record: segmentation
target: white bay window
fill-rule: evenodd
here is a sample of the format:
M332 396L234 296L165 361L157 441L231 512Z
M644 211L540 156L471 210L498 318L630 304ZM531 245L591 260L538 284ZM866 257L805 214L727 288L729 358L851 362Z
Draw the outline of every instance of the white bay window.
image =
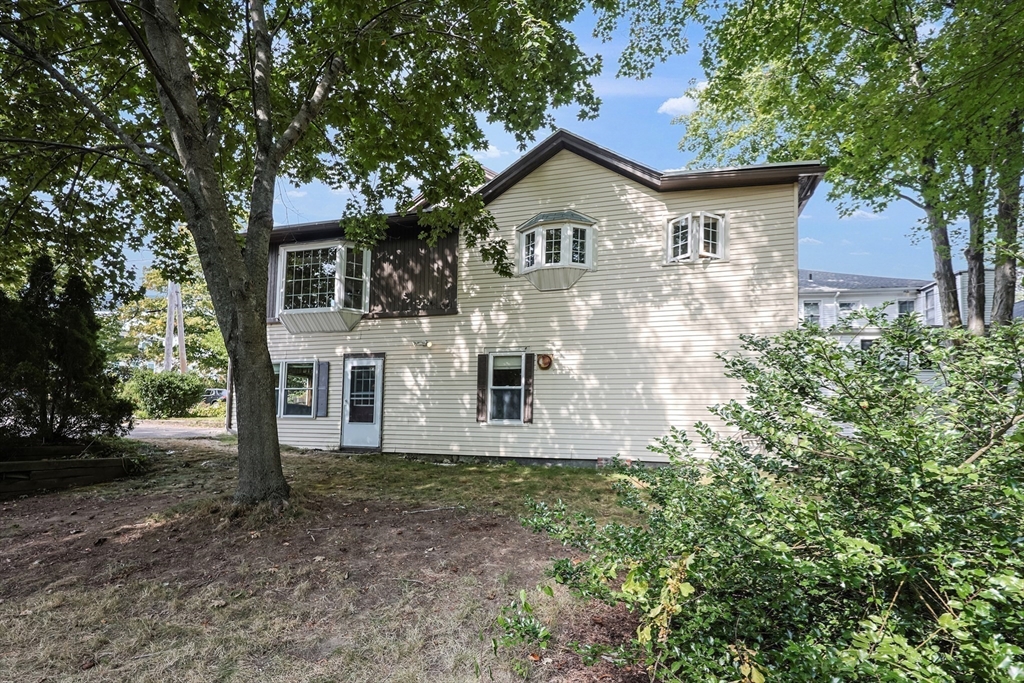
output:
M369 308L369 295L370 251L346 242L332 241L328 242L302 243L283 246L278 259L279 305L279 318L291 332L338 331L350 331Z
M587 271L596 267L596 221L573 210L540 213L517 228L517 268L519 275L523 276L542 291L568 289Z
M699 260L713 260L726 258L728 240L726 213L696 212L675 217L668 222L666 233L666 263L693 262Z

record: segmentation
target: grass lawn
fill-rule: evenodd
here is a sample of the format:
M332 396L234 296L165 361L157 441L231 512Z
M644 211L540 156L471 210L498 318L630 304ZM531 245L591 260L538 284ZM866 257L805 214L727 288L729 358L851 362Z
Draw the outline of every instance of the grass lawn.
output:
M149 450L150 469L145 476L77 490L0 503L0 681L439 681L642 681L647 677L605 666L587 669L564 645L571 640L615 642L633 628L627 615L608 608L581 605L559 589L552 599L535 590L552 558L566 556L566 549L522 529L517 521L525 496L551 501L559 499L609 520L624 513L613 505L608 479L593 470L502 465L439 465L380 455L350 457L326 453L285 451L283 464L294 491L292 504L280 513L258 508L238 515L229 504L235 481L236 446L228 440L155 441ZM542 620L552 625L554 640L547 651L491 650L495 615L522 588L527 588Z

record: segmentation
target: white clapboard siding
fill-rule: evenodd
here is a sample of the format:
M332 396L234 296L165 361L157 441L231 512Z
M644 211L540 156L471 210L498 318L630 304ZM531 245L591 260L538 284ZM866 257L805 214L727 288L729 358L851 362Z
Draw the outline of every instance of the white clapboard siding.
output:
M498 278L473 249L459 248L459 315L363 321L350 333L291 334L281 325L267 326L273 360L315 359L331 363L328 417L279 419L281 442L308 448L338 448L342 402L342 355L349 353L385 353L382 450L389 452L590 460L620 455L654 459L646 447L674 426L687 429L701 419L719 427L706 406L743 397L738 383L725 380L716 353L737 350L740 333L772 334L795 326L797 318L796 195L793 185L664 193L655 192L567 151L560 152L489 205L503 237L515 245L514 228L540 212L573 209L596 219L597 267L565 291L538 292L525 278ZM476 422L477 353L522 349L554 356L550 370L535 370L534 424L507 426ZM703 210L728 213L728 260L680 265L664 265L666 222L680 214ZM432 348L414 345L429 340Z

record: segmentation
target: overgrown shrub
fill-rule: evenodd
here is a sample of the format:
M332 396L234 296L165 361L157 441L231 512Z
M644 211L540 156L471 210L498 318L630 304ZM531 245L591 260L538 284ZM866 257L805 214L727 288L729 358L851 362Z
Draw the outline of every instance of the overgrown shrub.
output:
M129 391L138 396L141 409L148 417L158 419L188 416L191 409L202 399L207 382L195 373L162 372L158 373L148 370L140 369L133 374Z
M868 350L842 345L826 331L809 326L770 338L743 336L743 353L725 358L726 375L744 382L749 398L713 408L736 433L728 435L698 424L696 431L715 456L705 462L691 457L691 444L684 432L674 431L654 449L672 460L667 468L618 467L621 502L642 513L643 524L596 526L591 519L538 503L529 524L587 552L585 561L559 561L553 575L584 596L625 604L641 618L636 637L618 653L645 664L655 681L1003 681L1024 679L1024 432L1016 427L1024 417L1020 382L1024 368L1024 325L996 328L984 339L953 331L924 328L914 318L890 324L877 317L872 321L885 327L883 337Z
M130 431L133 405L118 392L118 379L106 371L106 355L98 343L99 324L94 310L95 300L82 277L71 274L61 288L51 260L44 255L32 264L26 286L13 298L0 294L0 436L37 439L46 442L84 438L99 434L111 436L122 435Z

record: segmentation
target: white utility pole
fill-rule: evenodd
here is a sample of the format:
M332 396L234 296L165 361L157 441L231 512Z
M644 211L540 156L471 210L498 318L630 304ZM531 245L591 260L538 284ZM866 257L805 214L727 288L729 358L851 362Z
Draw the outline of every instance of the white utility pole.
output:
M168 309L165 335L164 372L172 369L173 348L176 335L177 339L180 372L187 373L187 367L184 334L184 323L183 310L180 286L176 283L169 282L167 288L167 295Z

